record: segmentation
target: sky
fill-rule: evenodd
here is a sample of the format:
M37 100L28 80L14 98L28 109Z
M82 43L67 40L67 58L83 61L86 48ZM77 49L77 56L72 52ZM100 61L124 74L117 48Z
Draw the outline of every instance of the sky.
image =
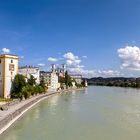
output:
M19 62L20 66L27 65L38 66L42 70L49 70L52 63L53 63L59 66L64 62L67 66L69 72L81 74L87 77L114 77L118 76L133 77L140 77L140 0L58 0L0 0L0 54L7 53L19 55Z

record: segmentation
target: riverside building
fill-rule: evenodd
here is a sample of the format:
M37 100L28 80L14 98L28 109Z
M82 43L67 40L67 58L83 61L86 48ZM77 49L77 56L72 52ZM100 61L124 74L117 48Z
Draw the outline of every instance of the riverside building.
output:
M56 72L59 78L60 77L65 77L66 67L65 63L64 65L63 63L60 68L57 68Z
M71 75L73 74L69 75L75 80L77 84L81 84L83 80L82 79L82 75L78 74L80 75L75 74Z
M45 83L47 86L49 91L55 91L60 87L60 83L58 81L58 74L57 74L55 65L53 63L52 68L50 72L41 71L40 74L41 80L43 78Z
M2 54L4 55L0 55L0 97L6 98L10 98L11 89L12 87L12 81L17 73L18 73L18 56L14 55L6 54Z
M39 84L40 82L40 71L38 67L26 66L22 67L21 68L20 66L19 71L18 73L24 75L25 77L25 78L29 79L31 75L34 76L35 80L36 78L36 83Z

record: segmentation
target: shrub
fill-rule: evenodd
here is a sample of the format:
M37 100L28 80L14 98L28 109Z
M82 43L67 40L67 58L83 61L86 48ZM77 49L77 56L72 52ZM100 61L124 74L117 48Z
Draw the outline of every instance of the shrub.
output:
M36 85L36 77L35 79L33 75L30 75L30 78L28 80L28 84L32 86Z
M24 76L19 74L17 74L14 79L12 83L11 96L13 98L21 98L21 92L22 88L26 86L26 81Z
M29 85L27 85L27 86L22 88L22 94L25 98L26 99L30 97L32 95L34 95L34 90L33 86Z

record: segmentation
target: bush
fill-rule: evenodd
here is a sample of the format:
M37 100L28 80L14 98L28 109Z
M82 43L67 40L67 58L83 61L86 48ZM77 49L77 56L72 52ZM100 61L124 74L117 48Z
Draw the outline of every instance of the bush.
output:
M37 84L35 87L34 85L34 94L37 95L39 93L38 86Z
M36 85L36 77L35 79L33 75L30 75L30 78L28 80L28 84L32 86Z
M22 94L25 98L26 99L30 97L32 95L34 95L34 90L33 86L29 85L25 86L27 87L23 87L21 93L22 91Z
M44 88L40 86L38 86L38 89L39 93L43 93L44 92Z
M21 92L22 88L26 86L26 81L24 76L19 74L17 74L14 79L12 83L11 97L14 98L21 98Z
M26 83L25 77L23 75L17 74L14 79L13 83L11 96L14 98L18 98L22 100L24 96L25 100L26 99L30 97L32 95L33 97L33 95L38 93L42 94L40 93L45 93L46 88L44 82L44 81L42 78L40 85L34 85L36 84L35 82L35 78L32 76L31 75L29 80L28 78L28 83Z

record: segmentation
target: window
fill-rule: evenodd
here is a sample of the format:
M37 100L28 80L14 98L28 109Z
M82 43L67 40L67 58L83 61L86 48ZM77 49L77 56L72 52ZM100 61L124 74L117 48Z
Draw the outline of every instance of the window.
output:
M13 60L11 60L11 63L13 63Z
M0 58L0 62L1 64L1 60Z

